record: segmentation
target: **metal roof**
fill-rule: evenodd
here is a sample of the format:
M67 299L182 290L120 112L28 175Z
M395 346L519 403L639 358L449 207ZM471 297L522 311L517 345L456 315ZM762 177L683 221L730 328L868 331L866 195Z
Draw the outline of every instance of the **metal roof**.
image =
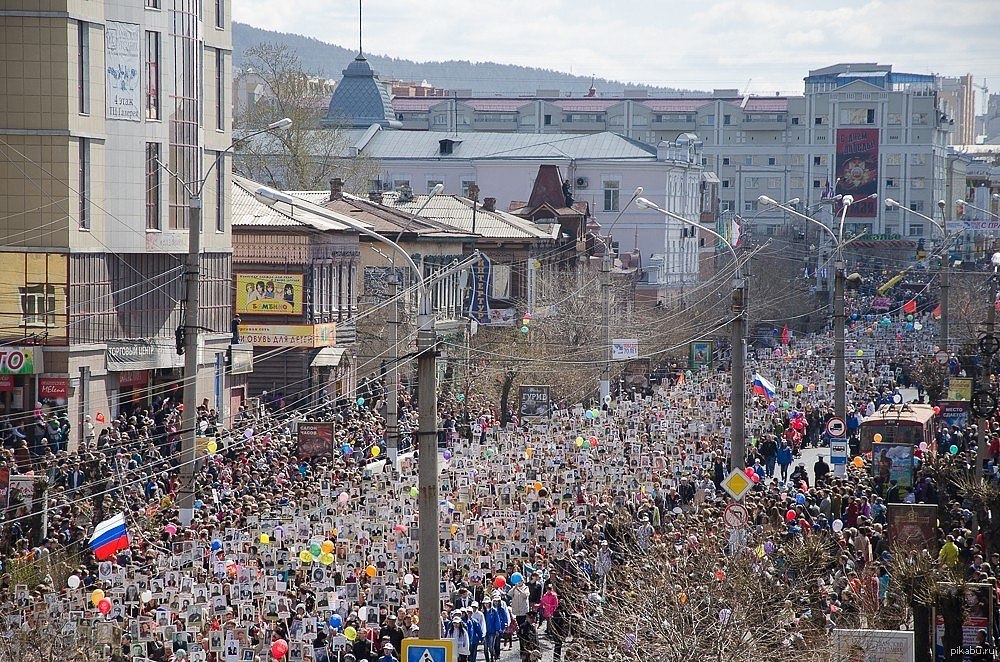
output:
M359 54L343 72L343 77L335 89L330 101L327 114L323 121L325 124L361 128L376 124L387 126L396 121L389 94L363 55Z
M314 213L309 208L316 206L303 198L301 205L292 206L280 203L271 205L257 199L255 192L263 185L237 175L232 175L232 228L272 228L305 229L339 232L356 232L349 223L342 223L328 217L337 214L324 210Z
M487 212L481 204L456 195L438 195L428 200L428 195L416 195L408 202L400 202L398 192L388 192L383 195L383 204L413 213L424 204L421 216L452 227L464 232L473 233L473 205L475 205L475 234L485 238L496 239L518 239L553 240L559 237L559 224L542 226L499 210Z

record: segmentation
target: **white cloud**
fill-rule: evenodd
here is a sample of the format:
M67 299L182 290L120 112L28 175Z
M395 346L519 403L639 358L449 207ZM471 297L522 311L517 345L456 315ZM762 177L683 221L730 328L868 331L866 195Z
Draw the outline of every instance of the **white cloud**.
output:
M507 0L501 3L478 0L365 0L364 41L366 52L422 61L456 59L536 66L629 81L686 88L743 87L752 78L751 91L800 93L807 70L841 62L875 62L894 65L895 70L950 75L973 73L977 80L1000 81L1000 43L996 39L995 0L839 0L699 0L632 0L616 3L594 0ZM357 45L357 4L349 0L298 0L294 3L277 3L272 0L234 0L234 19L260 27L302 34L348 47Z

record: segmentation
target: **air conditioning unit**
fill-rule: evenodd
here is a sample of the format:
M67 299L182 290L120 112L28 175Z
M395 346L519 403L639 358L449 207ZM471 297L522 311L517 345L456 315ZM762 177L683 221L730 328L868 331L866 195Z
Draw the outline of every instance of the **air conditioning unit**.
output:
M588 178L584 177L577 177L575 181L575 187L579 189L587 189L589 184Z

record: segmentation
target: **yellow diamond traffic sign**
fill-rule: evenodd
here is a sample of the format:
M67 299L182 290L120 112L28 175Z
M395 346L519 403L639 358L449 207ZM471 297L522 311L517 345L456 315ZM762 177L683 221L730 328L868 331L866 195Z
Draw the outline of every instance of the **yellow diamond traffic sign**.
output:
M736 500L740 502L747 492L752 488L754 484L750 478L741 470L735 469L722 481L721 486Z

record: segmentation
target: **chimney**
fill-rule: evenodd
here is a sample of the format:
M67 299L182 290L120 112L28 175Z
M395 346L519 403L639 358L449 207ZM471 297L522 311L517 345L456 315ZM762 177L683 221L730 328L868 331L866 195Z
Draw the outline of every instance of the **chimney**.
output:
M482 208L485 211L491 212L495 212L496 208L496 203L497 201L495 197L487 197L483 199Z
M343 182L341 178L334 178L330 180L330 201L338 200L342 199L343 187Z
M383 193L380 191L374 190L369 192L369 200L374 203L379 204L383 204Z

